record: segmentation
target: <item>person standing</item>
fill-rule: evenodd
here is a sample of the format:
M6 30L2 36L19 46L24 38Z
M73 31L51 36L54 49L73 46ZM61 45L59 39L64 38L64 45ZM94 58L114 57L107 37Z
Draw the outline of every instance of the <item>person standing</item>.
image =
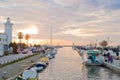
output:
M108 62L109 64L111 57L109 51L107 54Z
M110 63L113 63L113 56L111 54L110 59Z
M119 55L119 51L117 51L116 54L117 58Z
M116 57L118 61L119 57L119 51L117 51L116 54L117 57Z

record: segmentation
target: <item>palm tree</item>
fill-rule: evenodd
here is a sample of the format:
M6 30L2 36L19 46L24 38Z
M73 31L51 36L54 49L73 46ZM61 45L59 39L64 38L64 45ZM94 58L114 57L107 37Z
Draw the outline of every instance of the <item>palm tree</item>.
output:
M21 44L21 39L23 39L23 33L21 32L18 33L18 38L20 41L20 46Z
M31 35L27 34L26 33L25 38L27 42L27 47L28 45L28 41L30 37L30 36Z

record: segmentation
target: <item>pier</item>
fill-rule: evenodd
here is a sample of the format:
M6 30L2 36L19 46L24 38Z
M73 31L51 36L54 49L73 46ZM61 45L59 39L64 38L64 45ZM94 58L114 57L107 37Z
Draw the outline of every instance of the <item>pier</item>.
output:
M104 62L103 65L107 68L120 74L120 60L114 60L114 62L112 63Z

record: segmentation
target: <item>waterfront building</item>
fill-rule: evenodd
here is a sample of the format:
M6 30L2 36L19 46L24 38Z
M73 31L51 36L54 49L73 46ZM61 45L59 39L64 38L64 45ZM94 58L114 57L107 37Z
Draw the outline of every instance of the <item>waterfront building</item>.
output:
M13 25L10 20L10 18L7 18L7 21L3 24L5 25L5 29L4 33L0 33L0 56L3 56L4 55L4 51L8 50L8 46L12 41L12 25Z

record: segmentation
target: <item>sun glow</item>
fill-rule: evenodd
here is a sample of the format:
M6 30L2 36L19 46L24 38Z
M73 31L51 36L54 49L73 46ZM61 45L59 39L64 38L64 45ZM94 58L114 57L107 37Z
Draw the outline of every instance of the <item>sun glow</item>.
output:
M24 34L38 34L38 30L37 26L33 25L29 26L27 29L21 30L19 31L22 32Z

